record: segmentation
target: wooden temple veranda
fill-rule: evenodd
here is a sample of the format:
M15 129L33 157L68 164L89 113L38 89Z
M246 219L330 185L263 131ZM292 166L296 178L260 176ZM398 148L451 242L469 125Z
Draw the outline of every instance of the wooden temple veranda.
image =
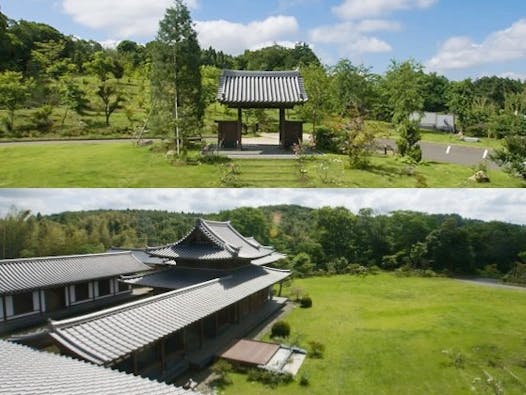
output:
M243 236L227 222L198 220L195 226L184 238L173 244L144 250L158 262L152 271L121 277L120 282L133 288L154 288L154 295L89 314L59 321L52 319L46 327L46 335L62 354L103 366L115 368L121 371L163 381L173 379L191 367L202 368L211 362L235 340L241 338L283 307L287 299L274 295L274 285L282 283L291 275L290 271L275 269L266 266L286 257L270 247L262 245L252 238Z
M239 119L230 121L218 121L218 147L242 149L242 109L279 109L279 144L285 148L289 148L293 145L301 142L303 138L303 122L286 120L286 110L305 103L308 99L303 79L298 71L244 71L224 70L220 78L217 100L230 108L237 109Z

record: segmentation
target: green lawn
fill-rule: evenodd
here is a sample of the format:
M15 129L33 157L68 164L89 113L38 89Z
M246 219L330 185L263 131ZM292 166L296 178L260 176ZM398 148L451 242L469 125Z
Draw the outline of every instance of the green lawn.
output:
M481 137L479 142L466 142L459 139L457 135L440 131L425 130L421 130L421 141L433 143L437 143L453 145L458 145L482 148L488 148L493 149L502 147L502 141L493 138ZM378 121L366 121L366 126L374 131L378 137L398 139L399 135L390 123Z
M303 288L313 298L313 307L309 309L296 309L286 317L292 328L291 338L299 337L301 346L314 339L327 345L324 359L307 359L299 373L308 375L310 383L309 387L302 387L296 382L280 386L272 391L258 383L248 383L244 374L232 374L234 383L226 388L226 394L368 394L498 394L488 381L489 374L506 394L526 394L526 291L501 289L463 283L447 279L401 278L386 274L364 278L345 276L314 278L294 281L293 286Z
M371 167L367 170L347 169L345 156L328 155L312 160L307 160L302 174L296 160L234 160L239 172L231 182L222 182L222 176L226 171L225 166L220 164L207 164L174 166L168 162L163 154L151 152L148 147L135 147L131 142L105 144L94 143L84 144L56 144L13 146L0 146L0 157L2 161L0 168L0 187L223 187L233 186L248 187L413 187L419 186L438 187L523 187L523 182L500 171L489 171L492 183L480 185L467 181L474 171L468 167L449 164L424 164L412 169L394 158L373 157Z

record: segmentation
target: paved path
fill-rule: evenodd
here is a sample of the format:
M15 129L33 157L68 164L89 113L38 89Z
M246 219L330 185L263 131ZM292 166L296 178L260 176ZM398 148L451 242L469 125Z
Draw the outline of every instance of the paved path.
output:
M425 142L421 140L420 145L422 149L423 158L425 161L429 161L458 164L462 165L473 166L485 161L483 157L485 152L484 148L464 146L465 145L452 145L448 154L447 152L448 148L447 144ZM396 143L394 139L377 139L378 144L382 145L387 144L396 149ZM489 159L492 150L488 150L487 155L487 167L493 169L497 169L499 166Z
M526 287L515 285L509 285L501 283L496 280L486 279L465 279L459 278L457 280L462 282L479 285L498 288L511 289L515 290L524 291L526 292Z
M73 139L69 140L44 140L24 141L0 142L0 147L13 146L30 145L28 146L41 145L45 145L68 144L103 144L126 143L135 143L137 139L77 139L79 140Z

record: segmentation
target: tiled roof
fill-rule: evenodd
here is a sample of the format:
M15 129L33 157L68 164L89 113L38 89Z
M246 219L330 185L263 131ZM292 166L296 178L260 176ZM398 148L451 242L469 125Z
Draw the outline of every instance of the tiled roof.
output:
M308 100L307 94L304 87L304 83L303 79L298 71L242 71L224 70L220 78L220 82L219 86L217 100L222 103L233 106L252 105L265 105L268 107L284 105L291 106L304 103Z
M201 284L140 300L84 316L66 320L50 322L50 335L63 346L80 357L96 364L110 364L180 329L188 326L256 292L272 285L290 276L291 272L252 266L236 271L230 276L212 280Z
M124 279L125 283L138 286L167 289L175 290L199 284L218 278L223 277L230 274L230 272L214 270L203 270L173 267L172 268L156 271L152 273L147 273L143 275L131 276Z
M195 393L178 387L153 381L70 358L54 354L34 350L28 347L0 340L0 393L5 394L133 394L169 394L182 395Z
M267 256L253 260L250 262L254 265L261 266L270 264L286 258L287 256L283 254L275 252Z
M118 247L111 247L107 252L113 252L130 251L134 257L143 263L150 266L165 264L167 260L151 256L148 252L151 248L150 247L142 248L134 248L130 249Z
M270 247L263 246L257 242L252 238L247 238L243 236L227 222L221 222L199 219L194 229L186 236L181 240L174 244L147 251L154 256L175 259L179 258L197 260L218 260L236 258L247 259L257 259L272 254L274 250ZM207 242L195 242L196 233L199 233Z
M150 268L139 261L129 252L68 256L46 257L5 260L0 260L0 294L28 291L34 289L54 286L100 278L117 276L123 274L129 274L149 270Z

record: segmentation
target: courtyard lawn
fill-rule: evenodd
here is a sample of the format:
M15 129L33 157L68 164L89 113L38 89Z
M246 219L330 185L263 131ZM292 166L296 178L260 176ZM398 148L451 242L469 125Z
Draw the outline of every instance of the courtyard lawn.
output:
M285 319L292 327L291 339L299 339L301 347L313 340L323 343L326 347L324 359L307 358L295 381L272 390L258 383L248 383L244 374L232 373L233 384L226 387L225 394L387 394L526 394L526 291L502 289L463 283L449 279L400 278L387 274L362 277L340 276L294 280L293 287L301 288L312 297L313 307L309 309L295 308ZM303 374L309 378L309 387L300 386L298 380Z
M129 142L116 143L46 144L38 145L0 146L0 187L216 187L427 187L524 187L523 182L500 171L489 171L491 182L487 184L477 184L467 180L475 172L468 167L450 164L428 163L412 168L392 157L373 156L369 170L348 169L345 156L328 155L307 159L301 167L297 160L268 160L264 159L234 160L227 164L171 165L163 154L153 152L147 147L137 147ZM228 177L231 164L235 164L235 171Z

